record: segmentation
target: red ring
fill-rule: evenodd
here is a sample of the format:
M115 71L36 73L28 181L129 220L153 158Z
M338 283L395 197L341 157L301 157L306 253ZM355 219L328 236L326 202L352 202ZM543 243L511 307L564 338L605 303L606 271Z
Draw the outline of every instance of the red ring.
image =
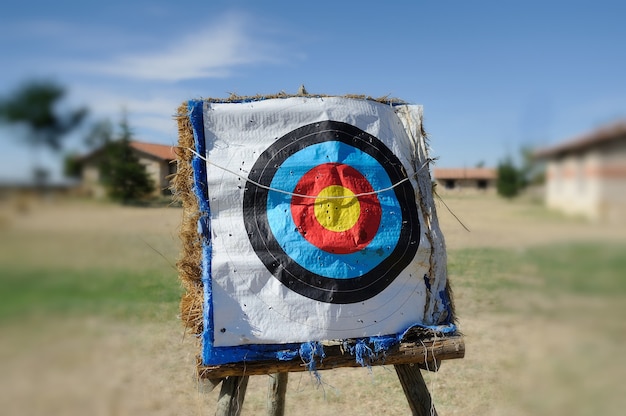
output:
M337 232L323 227L319 222L315 214L315 198L293 196L291 202L291 213L298 230L305 239L318 248L327 252L338 254L350 254L361 250L370 243L378 231L382 215L380 203L376 194L371 194L357 197L360 204L360 215L353 227L345 231ZM349 165L338 163L325 163L315 167L304 174L297 184L292 193L315 196L328 186L337 185L342 186L357 194L369 193L374 191L368 180L357 170Z

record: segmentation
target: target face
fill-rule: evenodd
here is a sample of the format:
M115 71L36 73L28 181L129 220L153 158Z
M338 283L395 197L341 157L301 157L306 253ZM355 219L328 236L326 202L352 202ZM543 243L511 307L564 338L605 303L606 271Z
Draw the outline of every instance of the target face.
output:
M306 125L289 132L269 146L258 158L250 171L243 199L244 221L249 240L256 254L271 274L289 289L305 297L323 302L343 304L360 302L372 298L383 290L411 263L418 249L420 228L414 190L399 159L377 138L350 124L334 121L324 121Z

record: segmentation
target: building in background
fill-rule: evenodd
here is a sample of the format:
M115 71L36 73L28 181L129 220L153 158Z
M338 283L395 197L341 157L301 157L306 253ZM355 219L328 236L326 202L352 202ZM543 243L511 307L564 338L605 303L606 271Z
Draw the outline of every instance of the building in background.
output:
M626 219L626 119L622 121L606 126L577 138L569 140L555 146L536 151L534 157L546 162L546 178L545 197L547 206L569 214L581 215L593 220L625 223Z
M458 192L495 192L497 173L495 169L489 168L435 168L433 172L438 192L444 191L449 192L453 191Z
M140 163L145 166L148 174L155 186L153 196L169 195L170 180L171 176L176 173L176 155L173 146L135 141L131 141L130 145L138 158ZM100 166L103 149L99 149L79 159L81 167L80 186L80 191L83 195L87 195L96 198L102 198L106 196L106 190L101 182L100 173Z

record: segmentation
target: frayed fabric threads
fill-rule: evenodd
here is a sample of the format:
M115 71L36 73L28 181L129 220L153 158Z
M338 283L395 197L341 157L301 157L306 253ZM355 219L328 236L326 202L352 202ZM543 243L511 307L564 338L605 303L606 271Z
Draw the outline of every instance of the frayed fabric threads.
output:
M389 337L372 337L364 339L357 339L354 345L350 345L345 340L343 344L345 350L355 357L355 361L363 367L371 368L373 362L379 359L384 359L386 352L400 342L397 337Z
M308 370L312 373L319 382L321 382L321 377L318 372L317 369L316 357L319 358L319 362L321 363L325 357L324 349L322 344L318 342L307 342L300 345L299 354L301 359L306 366Z
M360 340L350 349L350 353L355 356L355 360L363 367L371 368L370 364L372 359L375 355L374 351L370 348L365 340Z

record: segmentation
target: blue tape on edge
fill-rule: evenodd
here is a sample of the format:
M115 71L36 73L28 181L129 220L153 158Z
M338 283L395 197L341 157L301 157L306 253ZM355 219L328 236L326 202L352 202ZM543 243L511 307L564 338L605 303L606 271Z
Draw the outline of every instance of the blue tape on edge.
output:
M213 346L213 314L211 285L212 287L211 270L211 258L212 254L210 220L210 206L208 202L208 188L206 170L206 164L199 156L194 155L191 162L194 176L194 183L193 190L197 198L199 211L198 232L202 239L202 247L201 278L204 290L203 318L202 349L202 355L203 363L207 362L208 355ZM204 155L206 151L203 116L203 102L198 100L189 100L188 105L188 115L192 126L195 148L196 152L200 155Z
M206 166L206 162L199 157L194 155L191 162L194 176L194 192L198 200L198 207L200 215L198 222L198 232L202 239L202 249L201 278L204 289L203 320L203 331L201 335L202 347L202 361L204 365L216 365L236 362L269 359L290 360L299 356L300 344L266 345L251 345L235 347L214 347L214 336L212 290L211 262L212 252L210 213ZM202 100L189 100L188 105L188 114L192 127L196 152L200 155L206 154L203 113L204 104Z

